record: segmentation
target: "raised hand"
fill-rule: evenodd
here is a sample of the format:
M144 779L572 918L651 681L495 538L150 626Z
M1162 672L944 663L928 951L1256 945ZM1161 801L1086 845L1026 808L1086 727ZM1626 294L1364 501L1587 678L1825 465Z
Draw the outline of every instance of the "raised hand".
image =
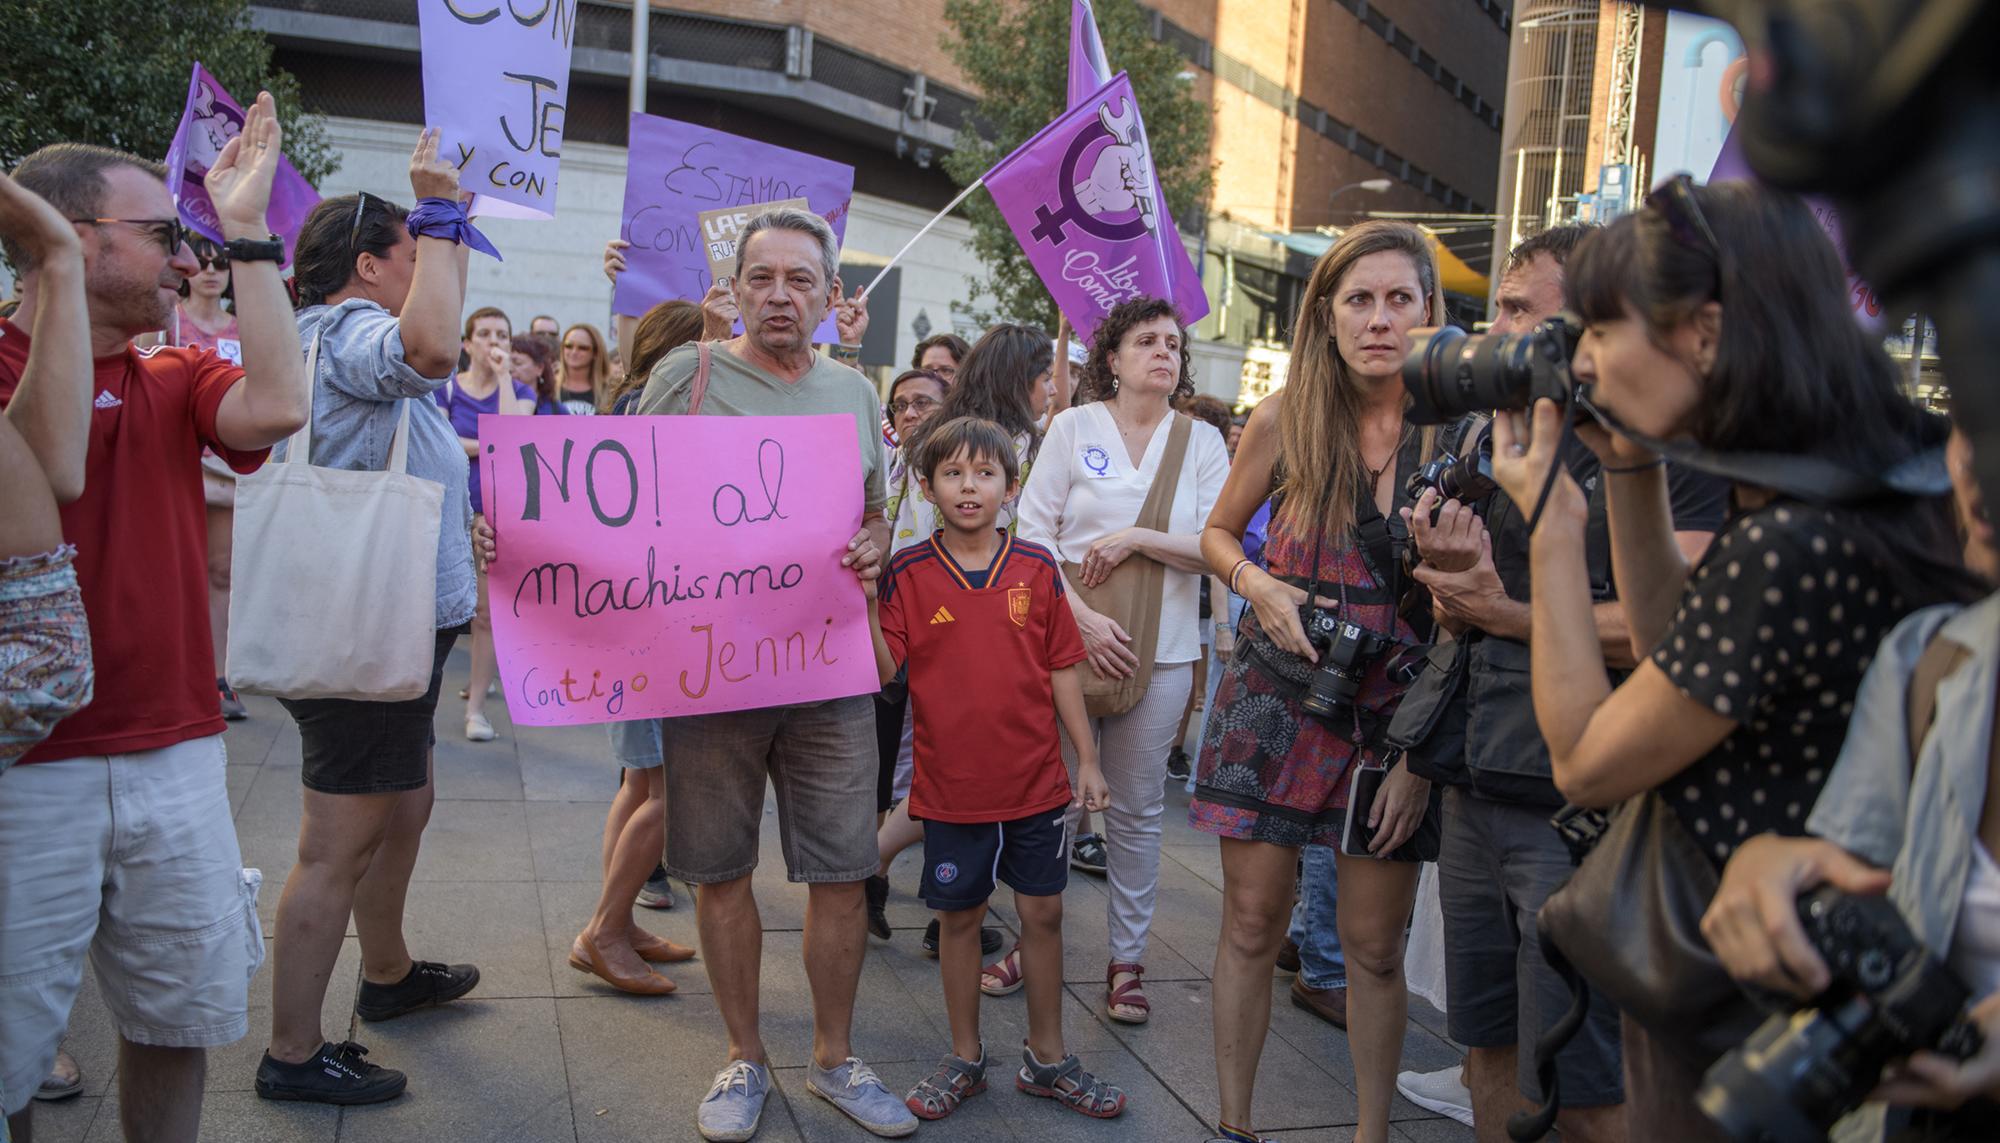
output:
M606 245L603 255L603 270L607 278L615 285L619 274L625 271L627 263L623 251L631 246L628 241L621 239L611 239Z
M461 192L458 171L453 164L439 157L441 130L437 128L425 128L421 135L410 162L410 183L417 198L442 198L460 201L470 198L469 192Z
M81 259L81 243L74 226L55 208L40 196L0 173L0 233L19 246L30 264L41 266L51 259L72 255Z
M270 233L266 218L274 175L281 159L282 132L276 115L274 99L269 92L262 92L247 110L242 131L226 145L203 180L226 237L263 239Z

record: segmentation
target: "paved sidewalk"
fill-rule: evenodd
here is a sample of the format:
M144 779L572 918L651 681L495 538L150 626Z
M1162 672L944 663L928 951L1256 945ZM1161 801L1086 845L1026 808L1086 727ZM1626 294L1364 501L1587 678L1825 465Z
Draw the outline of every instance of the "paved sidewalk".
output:
M269 1028L269 965L252 985L251 1036L211 1055L202 1140L277 1143L298 1140L548 1143L694 1140L693 1111L723 1059L726 1038L699 962L666 968L681 987L671 998L628 997L567 966L567 948L596 903L602 823L618 777L601 728L514 729L498 702L488 705L501 739L485 745L464 742L458 719L467 659L463 642L447 672L436 762L438 800L409 897L408 941L418 957L478 963L484 979L468 999L378 1026L351 1020L360 956L350 934L326 1002L326 1034L359 1039L376 1061L410 1073L409 1093L389 1104L353 1109L262 1102L251 1085ZM1114 1025L1101 1016L1106 928L1103 882L1076 874L1066 895L1067 1038L1089 1067L1130 1093L1123 1118L1100 1122L1016 1093L1005 1079L1025 1030L1025 994L985 1002L981 1018L1000 1081L948 1120L922 1127L921 1139L1201 1140L1216 1107L1207 980L1221 907L1216 842L1187 828L1178 784L1171 791L1159 903L1147 964L1154 1019L1142 1028ZM764 922L763 1027L777 1076L759 1141L871 1139L804 1088L810 1040L808 995L800 958L806 891L785 881L773 810L767 807L757 888ZM935 966L918 948L927 913L914 897L920 852L912 848L895 866L891 906L894 940L872 941L861 982L853 1043L899 1094L925 1075L950 1042ZM1291 1143L1348 1143L1356 1110L1346 1036L1288 1004L1281 974L1258 1087L1258 1128ZM229 729L229 786L246 865L263 869L262 915L267 931L293 858L300 813L300 743L294 726L273 700L247 699L253 717ZM68 1040L87 1077L83 1096L64 1105L37 1104L36 1143L118 1141L114 1035L88 973ZM1416 999L1402 1066L1429 1071L1457 1060L1435 1011ZM1398 1100L1394 1138L1411 1143L1469 1142L1472 1131ZM685 943L696 944L692 904L684 898L672 912L638 911L646 928Z

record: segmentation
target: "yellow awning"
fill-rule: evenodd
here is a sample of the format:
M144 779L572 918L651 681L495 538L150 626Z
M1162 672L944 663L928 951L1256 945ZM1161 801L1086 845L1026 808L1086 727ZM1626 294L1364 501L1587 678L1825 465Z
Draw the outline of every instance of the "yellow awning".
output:
M1433 253L1438 263L1442 289L1484 299L1489 291L1489 282L1486 276L1476 271L1444 245L1435 234L1428 231Z

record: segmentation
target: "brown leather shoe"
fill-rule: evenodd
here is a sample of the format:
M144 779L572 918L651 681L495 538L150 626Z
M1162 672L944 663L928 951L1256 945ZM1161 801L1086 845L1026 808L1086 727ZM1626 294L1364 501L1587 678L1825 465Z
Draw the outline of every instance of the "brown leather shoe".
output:
M640 930L634 929L636 936L632 943L633 950L644 960L655 963L677 963L695 959L698 950Z
M1347 1029L1347 990L1345 986L1328 989L1313 989L1306 987L1300 979L1295 978L1290 989L1293 1005L1314 1015L1343 1030Z
M616 973L606 962L594 944L580 937L573 944L568 960L571 967L597 977L620 991L637 995L666 995L676 991L676 985L668 978L650 970L642 976L623 976ZM579 947L585 953L584 957L577 956Z
M1301 965L1299 948L1288 936L1278 953L1276 967L1281 971L1295 974L1299 972Z

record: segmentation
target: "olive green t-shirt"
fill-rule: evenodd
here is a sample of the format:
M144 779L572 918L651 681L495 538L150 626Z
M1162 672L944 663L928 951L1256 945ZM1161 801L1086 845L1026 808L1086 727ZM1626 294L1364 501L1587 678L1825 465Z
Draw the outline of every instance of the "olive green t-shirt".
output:
M796 383L789 383L743 361L716 342L711 348L710 376L700 415L711 416L786 416L844 414L854 417L862 469L865 513L881 513L886 503L886 455L880 427L881 410L874 386L859 372L816 352L813 365ZM634 410L641 415L677 415L687 413L698 357L695 343L674 348L654 368Z

